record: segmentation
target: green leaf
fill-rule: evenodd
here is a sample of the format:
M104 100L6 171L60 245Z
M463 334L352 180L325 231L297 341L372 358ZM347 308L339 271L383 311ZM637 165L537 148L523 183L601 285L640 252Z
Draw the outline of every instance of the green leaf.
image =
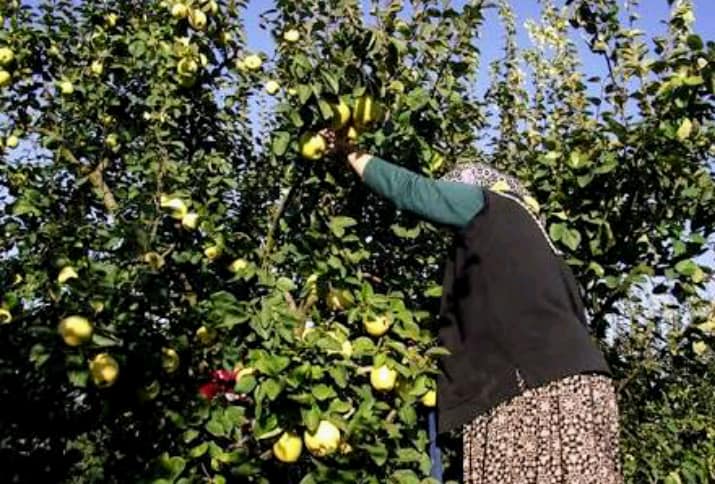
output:
M402 469L397 471L392 474L390 482L394 482L396 484L420 484L420 480L414 471L406 469Z
M280 383L274 379L268 379L261 384L262 388L269 400L275 400L282 390L282 387Z
M186 461L182 458L178 456L169 457L167 453L164 453L161 458L162 467L168 471L170 475L169 479L173 480L177 478L184 470L186 465Z
M418 225L412 228L413 229L408 229L397 224L390 225L390 227L394 234L401 238L414 239L418 237L420 233L420 226Z
M296 286L292 280L286 277L279 277L277 281L276 282L276 287L281 290L284 291L290 291L295 290Z
M212 419L213 420L209 420L205 426L206 430L211 434L218 437L222 437L226 435L225 429L220 421Z
M367 451L372 459L376 465L381 466L386 462L388 455L387 449L384 444L375 444L375 445L364 444L360 447Z
M687 44L691 49L696 50L702 50L704 46L702 39L699 35L694 34L690 34L687 38Z
M277 156L283 156L286 152L290 143L291 137L289 132L283 131L278 131L273 133L273 138L272 149L273 153Z
M353 353L357 356L375 353L375 345L373 341L369 338L365 337L359 337L352 342L353 349Z
M349 227L353 226L357 224L356 220L350 217L342 216L331 217L329 224L329 227L335 236L340 238L345 235L345 229Z
M312 387L311 391L315 398L321 401L336 397L338 395L333 388L327 385L321 383Z
M331 376L337 385L341 388L347 388L347 373L346 369L342 366L331 366L328 371Z
M70 383L75 386L83 388L87 386L87 383L89 375L87 371L83 370L69 370L67 373Z
M318 407L314 405L309 410L301 409L302 419L304 425L305 425L309 432L315 432L318 426L320 421L321 415L320 411Z
M556 241L560 241L566 231L566 225L561 223L553 223L549 228L549 235L552 240Z
M252 375L246 375L241 377L239 381L236 384L234 388L236 393L243 394L247 394L253 391L256 386L257 382L256 378Z
M403 405L398 412L398 416L402 422L409 426L414 426L417 421L417 414L413 404L409 403L410 404Z
M340 94L340 89L338 80L336 76L332 73L328 71L323 69L320 73L323 78L328 85L331 91L336 95Z
M685 276L692 276L695 272L697 267L698 267L696 263L692 260L684 260L678 262L674 267L677 272Z
M189 457L193 459L197 458L205 454L208 449L208 442L204 442L204 443L198 445L189 450Z
M424 296L427 297L438 298L442 296L442 292L443 290L442 286L437 284L433 284L427 289L423 292Z
M301 104L305 104L310 97L312 96L313 92L310 86L305 84L299 84L296 89L298 94L299 99Z
M573 229L568 229L561 235L561 240L567 247L573 251L580 245L581 239L581 235L577 230Z
M332 107L329 102L328 102L322 98L318 100L318 105L322 116L324 120L331 120L333 116L333 111Z
M184 443L189 443L195 439L199 434L199 432L193 429L188 429L190 430L185 431L183 435L183 439Z

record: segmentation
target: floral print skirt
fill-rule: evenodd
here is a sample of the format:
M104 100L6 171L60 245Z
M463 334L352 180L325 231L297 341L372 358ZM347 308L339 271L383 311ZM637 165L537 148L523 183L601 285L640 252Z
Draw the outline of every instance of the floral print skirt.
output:
M607 484L623 482L619 457L619 428L616 395L612 379L602 375L583 374L565 378L540 387L526 390L520 395L479 416L463 428L463 467L465 484L485 484L489 483L510 484L534 483Z

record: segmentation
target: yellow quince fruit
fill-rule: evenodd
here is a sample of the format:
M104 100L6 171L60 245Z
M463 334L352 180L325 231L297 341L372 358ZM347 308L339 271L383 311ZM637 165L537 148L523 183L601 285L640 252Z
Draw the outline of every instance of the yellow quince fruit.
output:
M291 463L296 462L299 458L302 452L303 443L300 436L292 432L284 432L278 440L273 445L273 454L280 462Z
M378 316L373 319L368 318L364 319L363 324L366 331L371 335L377 337L384 335L389 329L391 325L391 319L386 316Z
M370 381L373 388L379 391L389 391L394 388L397 376L398 373L385 365L372 369L370 375Z
M299 138L299 147L301 155L306 159L313 160L318 160L323 157L327 148L327 144L325 138L319 134L311 132L306 132Z
M114 358L107 353L100 353L93 358L90 363L90 371L95 385L101 388L109 387L113 385L118 377L119 373L119 364Z
M93 325L88 319L78 315L74 315L65 318L61 320L58 326L58 332L68 346L77 347L90 340L93 333Z
M62 268L57 277L57 281L61 284L63 284L69 280L79 278L78 274L74 268L70 266L65 266L67 267Z
M311 453L317 457L324 457L336 451L340 445L341 435L339 429L332 423L326 420L321 420L315 432L311 433L306 430L304 434L304 440L307 448Z

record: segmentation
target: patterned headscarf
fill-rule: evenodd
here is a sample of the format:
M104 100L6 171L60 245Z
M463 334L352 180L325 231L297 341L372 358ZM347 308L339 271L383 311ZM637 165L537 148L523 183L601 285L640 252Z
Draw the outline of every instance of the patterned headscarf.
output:
M537 201L518 179L502 172L484 163L466 163L457 165L440 179L444 180L477 185L515 201L528 212L539 228L553 251L557 254L562 254L553 244L544 227L545 222L539 218L540 207Z

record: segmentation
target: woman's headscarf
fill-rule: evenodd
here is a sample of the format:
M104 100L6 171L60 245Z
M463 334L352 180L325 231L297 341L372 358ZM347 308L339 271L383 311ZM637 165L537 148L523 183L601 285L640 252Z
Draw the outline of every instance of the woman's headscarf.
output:
M440 179L444 180L477 185L511 199L516 202L529 213L541 231L553 251L557 254L562 254L553 244L544 227L544 221L539 218L540 207L537 201L518 179L502 172L484 163L468 163L457 165Z

